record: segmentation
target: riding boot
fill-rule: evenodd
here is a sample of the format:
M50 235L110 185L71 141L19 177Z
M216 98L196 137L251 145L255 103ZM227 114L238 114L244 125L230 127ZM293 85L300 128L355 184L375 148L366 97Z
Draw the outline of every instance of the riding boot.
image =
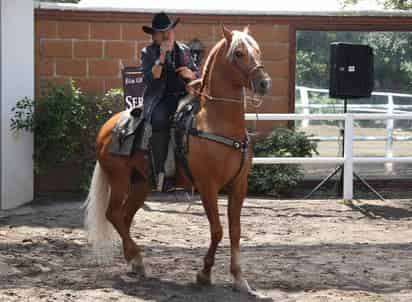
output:
M165 172L164 165L167 157L169 141L169 131L154 131L152 134L152 150L154 159L155 167L155 172L157 176L157 191L163 191L163 185L165 176Z

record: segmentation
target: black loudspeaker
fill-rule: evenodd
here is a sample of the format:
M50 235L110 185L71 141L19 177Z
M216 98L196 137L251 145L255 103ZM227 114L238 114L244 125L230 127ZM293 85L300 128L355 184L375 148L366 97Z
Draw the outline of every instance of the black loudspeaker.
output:
M353 98L370 97L373 90L374 75L373 60L373 49L367 45L344 43L332 43L330 46L330 71L329 92L330 98L337 98L346 99Z

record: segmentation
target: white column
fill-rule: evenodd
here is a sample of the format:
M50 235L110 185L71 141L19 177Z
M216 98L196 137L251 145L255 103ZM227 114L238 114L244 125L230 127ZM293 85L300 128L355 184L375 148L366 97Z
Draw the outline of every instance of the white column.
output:
M393 140L394 120L392 119L388 119L387 122L387 128L386 126L387 132L387 137L385 149L385 157L392 158L393 156ZM394 112L394 106L393 95L389 94L388 97L388 102L387 113L389 114L393 114ZM393 164L392 162L388 162L386 163L385 164L385 168L387 173L393 173Z
M344 196L343 197L344 201L352 201L353 197L353 114L347 114L345 118L344 149L344 188L343 192Z
M33 136L29 133L22 133L17 135L10 131L11 108L15 105L17 101L25 97L34 98L34 13L32 0L0 0L0 112L1 116L0 133L0 209L7 209L16 207L33 199Z
M301 87L299 88L300 90L301 101L303 108L303 114L308 115L310 114L310 111L309 104L310 106L309 95L306 87ZM306 119L302 121L302 128L305 128L309 126L309 121L310 120Z

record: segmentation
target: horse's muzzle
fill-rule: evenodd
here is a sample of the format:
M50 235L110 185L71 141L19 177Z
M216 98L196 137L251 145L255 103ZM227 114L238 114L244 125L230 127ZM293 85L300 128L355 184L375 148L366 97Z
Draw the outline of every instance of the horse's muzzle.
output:
M264 73L260 76L259 76L252 80L252 88L253 92L262 96L266 95L270 93L272 88L272 82L270 77L265 73Z

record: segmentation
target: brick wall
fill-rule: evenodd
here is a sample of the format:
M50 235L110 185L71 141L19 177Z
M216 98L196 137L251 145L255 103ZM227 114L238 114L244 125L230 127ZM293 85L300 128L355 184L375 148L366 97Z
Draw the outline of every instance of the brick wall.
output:
M51 80L59 83L72 78L84 92L92 94L102 94L112 88L121 87L121 66L137 66L139 62L140 50L150 43L150 37L141 30L142 25L150 24L152 15L146 14L130 14L126 15L119 13L104 14L96 12L74 12L37 10L35 21L35 49L36 95L40 93L43 82ZM275 24L266 22L266 24L251 24L250 30L262 48L265 68L272 78L273 84L273 91L258 111L262 112L289 112L291 108L289 72L290 65L289 26L285 24ZM180 16L182 21L176 28L177 40L188 42L197 37L206 48L206 53L222 37L220 23L215 16ZM78 168L61 166L55 167L49 174L35 177L35 190L37 194L56 191L71 191L78 186ZM241 21L231 18L223 22L231 29L243 29L251 20ZM261 121L255 125L261 130L267 130L275 127L275 122ZM254 126L252 121L249 126Z
M150 23L150 15L137 18L148 20L144 22L130 22L119 17L111 22L99 22L98 18L90 21L76 20L76 14L72 14L70 18L66 17L61 20L61 15L54 18L37 11L35 28L36 32L35 40L36 48L36 90L38 94L42 81L47 80L63 81L65 79L74 79L83 91L90 93L101 94L111 88L121 87L121 66L138 65L139 61L140 50L150 42L150 37L141 30L142 25ZM260 111L267 112L288 112L290 107L289 101L289 26L273 24L254 24L249 27L262 49L265 68L272 78L273 88L271 95L264 104ZM192 23L197 19L192 16L188 17L182 16L182 22L177 27L177 39L187 42L194 38L198 38L206 48L206 53L221 37L220 25L210 23ZM241 29L247 23L240 22L227 24L230 29Z
M36 24L36 65L37 93L43 80L53 80L62 81L66 79L73 79L84 92L96 94L101 94L112 88L121 87L120 70L123 65L138 65L138 55L140 50L148 41L148 37L142 33L137 24L117 23L109 23L43 20L37 17Z

